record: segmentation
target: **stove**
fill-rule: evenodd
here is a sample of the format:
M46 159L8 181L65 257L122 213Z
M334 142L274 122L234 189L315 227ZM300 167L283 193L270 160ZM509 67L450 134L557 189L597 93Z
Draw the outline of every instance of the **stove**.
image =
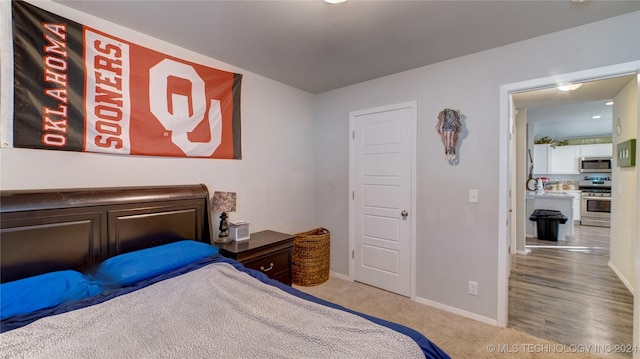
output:
M579 188L582 192L581 209L581 224L585 225L606 227L610 227L611 211L611 177L606 177L586 176L584 179L579 181Z
M578 184L580 188L585 188L589 189L596 188L611 189L611 177L585 176L584 179L579 181Z

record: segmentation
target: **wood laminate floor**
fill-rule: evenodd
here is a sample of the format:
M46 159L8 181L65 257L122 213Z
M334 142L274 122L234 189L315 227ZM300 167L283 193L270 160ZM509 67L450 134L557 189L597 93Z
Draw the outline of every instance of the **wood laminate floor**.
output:
M632 345L633 296L608 265L610 228L606 228L576 225L575 235L570 239L557 242L527 239L528 255L518 254L512 255L511 274L509 280L509 327L517 328L537 337L553 340L566 345Z

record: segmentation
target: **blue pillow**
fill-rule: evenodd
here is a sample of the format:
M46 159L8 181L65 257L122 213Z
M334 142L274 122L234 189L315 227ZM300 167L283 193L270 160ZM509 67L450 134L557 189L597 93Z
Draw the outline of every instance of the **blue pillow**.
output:
M208 244L191 240L185 240L181 241L123 254L105 260L99 267L95 275L96 281L102 286L106 288L116 288L133 284L138 282L181 267L185 265L207 257L212 256L218 253L218 248Z
M20 314L27 314L41 309L53 307L69 301L74 301L95 296L103 291L100 287L92 283L89 279L79 272L71 270L67 270L43 274L6 283L0 285L0 301L1 305L0 318L1 320Z

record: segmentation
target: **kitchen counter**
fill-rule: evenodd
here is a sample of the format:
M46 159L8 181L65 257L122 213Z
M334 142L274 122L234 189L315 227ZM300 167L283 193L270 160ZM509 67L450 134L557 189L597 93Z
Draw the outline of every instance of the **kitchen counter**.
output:
M563 192L545 192L541 194L532 191L527 193L527 198L552 198L562 199L564 198L571 199L574 197L573 196L567 193Z
M559 211L568 218L565 224L559 224L558 233L558 240L565 240L567 236L573 235L574 229L573 207L574 205L573 196L567 193L561 192L546 192L542 194L539 194L535 192L528 192L526 198L527 223L526 230L526 236L536 237L537 233L536 222L528 219L536 209L555 210Z

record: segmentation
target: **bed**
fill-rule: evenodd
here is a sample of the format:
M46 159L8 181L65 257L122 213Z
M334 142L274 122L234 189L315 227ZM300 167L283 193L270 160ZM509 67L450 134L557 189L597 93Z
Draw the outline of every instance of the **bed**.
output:
M2 191L0 201L0 265L2 308L0 343L0 357L59 358L77 357L98 358L163 358L186 357L231 358L448 358L447 354L421 334L407 327L353 311L310 295L267 277L261 272L247 268L237 261L221 256L212 244L212 231L208 189L203 185L101 188L25 191Z

